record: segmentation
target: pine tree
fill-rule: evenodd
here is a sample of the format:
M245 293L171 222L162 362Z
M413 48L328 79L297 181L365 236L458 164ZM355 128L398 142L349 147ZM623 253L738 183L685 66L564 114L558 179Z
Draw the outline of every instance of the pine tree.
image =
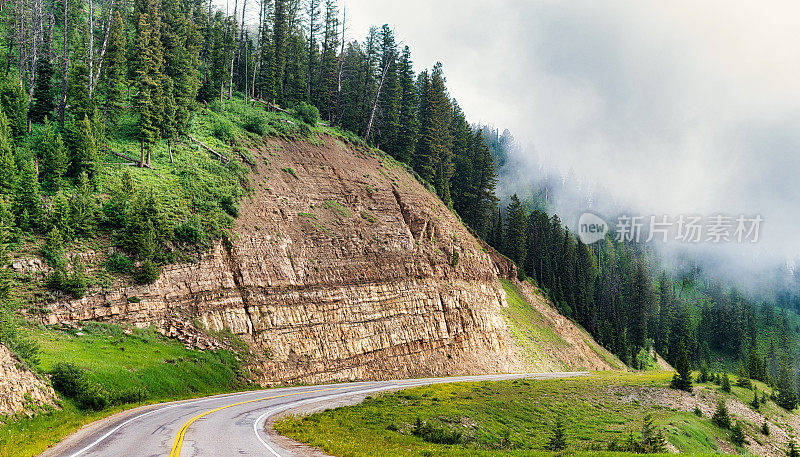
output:
M729 393L731 392L731 387L729 378L727 373L723 373L721 376L721 388L724 392Z
M506 210L506 222L504 238L505 243L504 254L506 255L519 266L523 266L525 261L526 251L526 225L525 212L519 199L515 193L511 198Z
M692 392L692 385L690 367L688 356L684 343L680 343L677 357L676 370L671 383L671 388L683 390L688 392Z
M731 430L731 440L735 445L740 446L744 445L746 442L745 436L739 421L738 420Z
M75 233L80 236L86 236L92 234L95 228L99 208L90 182L86 173L82 172L76 179L77 192L70 202L70 217ZM127 177L130 178L130 174L126 174ZM133 184L127 184L132 187Z
M643 420L642 435L641 447L644 453L652 454L663 453L667 452L666 440L663 432L655 427L652 415L648 413Z
M414 75L412 63L410 55L410 50L407 45L403 51L398 66L398 77L400 97L399 130L397 136L397 142L395 148L395 157L400 161L406 163L410 163L417 143L419 130L419 123L417 115L418 99L417 92L414 82Z
M37 65L36 78L29 116L33 122L42 123L47 117L51 117L56 106L54 86L53 82L54 70L49 54L49 50L46 48L40 57ZM45 43L49 43L46 39Z
M0 192L7 194L12 190L15 181L17 172L14 156L14 147L8 120L4 113L0 109Z
M562 421L560 417L556 419L553 427L552 434L548 441L546 445L546 449L548 450L557 452L565 449L567 445L566 438L566 433L565 428Z
M57 226L53 226L45 237L45 242L42 249L42 255L48 262L54 268L62 265L66 252L64 248L64 242L63 237Z
M761 429L761 433L766 436L769 436L770 432L768 423L766 419L765 419L762 425Z
M92 182L96 179L97 169L97 153L93 129L89 117L85 116L80 120L70 121L67 127L67 133L66 142L70 155L70 165L69 169L72 176L77 176L82 173L86 173Z
M724 398L719 398L716 409L712 417L712 421L718 426L725 429L730 428L730 419L727 408L725 402Z
M750 404L750 405L754 410L758 410L760 406L759 393L758 389L754 389L754 397Z
M59 191L52 200L52 206L49 221L49 226L58 230L61 235L71 238L73 234L69 200L67 198L64 193Z
M0 108L6 115L12 137L17 138L27 132L28 99L26 94L22 87L19 79L13 75L8 74L0 82Z
M271 87L269 87L269 98L280 104L284 104L284 77L285 79L287 45L289 33L289 0L275 0L274 4L273 31L273 36L272 40L273 48L271 67Z
M793 378L787 362L784 362L781 367L776 388L778 393L775 400L776 404L789 411L794 410L798 404L798 399Z
M101 75L99 83L101 93L104 94L103 113L108 122L115 125L124 105L126 93L124 86L126 78L125 69L127 64L126 55L127 43L125 33L125 24L119 11L115 11L111 25L105 58L105 70Z
M90 75L88 63L87 48L84 44L88 38L85 34L81 34L81 40L79 40L76 47L77 49L71 62L70 71L68 77L67 103L69 107L69 112L74 120L80 120L84 118L93 119L95 110L94 101L89 89L90 85Z
M133 79L137 85L138 93L134 99L134 111L138 114L139 118L137 125L141 152L140 167L148 165L151 148L160 136L164 110L163 77L163 58L160 37L160 18L159 3L154 0L136 0L134 6L134 13L133 18L136 30L134 46L134 54L135 58L131 64L133 73Z
M45 126L38 141L38 153L42 160L42 166L41 171L44 188L52 192L56 191L62 187L62 178L66 174L69 163L67 152L60 135L56 133L53 124L45 117Z
M169 78L163 90L166 104L162 129L166 137L170 137L177 133L186 133L190 112L199 88L199 81L196 75L196 70L200 63L200 51L202 44L202 37L195 24L189 14L190 10L185 9L181 0L163 0L163 18L160 38L163 51L163 71L165 76ZM170 115L171 110L174 114Z
M18 227L24 231L34 230L38 230L42 221L42 211L40 193L40 188L33 160L27 160L23 162L19 177L15 184L13 194L13 211L15 215Z

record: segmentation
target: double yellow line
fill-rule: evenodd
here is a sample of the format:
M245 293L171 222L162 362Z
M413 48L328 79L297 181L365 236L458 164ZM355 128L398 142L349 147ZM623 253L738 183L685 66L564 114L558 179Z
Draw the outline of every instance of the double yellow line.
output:
M221 410L233 407L250 403L285 397L294 396L305 394L314 393L337 390L352 388L354 386L347 386L345 387L328 388L322 389L290 393L260 398L252 400L235 403L207 411L194 417L185 423L178 432L169 457L179 457L186 432L191 425L198 420L208 415Z

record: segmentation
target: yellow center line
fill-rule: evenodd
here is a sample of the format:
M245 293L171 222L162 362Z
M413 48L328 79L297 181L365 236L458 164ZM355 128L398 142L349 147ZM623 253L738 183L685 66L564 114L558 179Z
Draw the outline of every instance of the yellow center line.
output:
M208 415L218 411L232 407L250 403L273 399L304 394L315 393L327 391L347 389L355 386L346 386L344 387L328 388L308 391L296 392L260 398L236 403L210 410L200 414L194 417L185 423L178 432L169 457L179 457L185 434L189 427L198 420Z

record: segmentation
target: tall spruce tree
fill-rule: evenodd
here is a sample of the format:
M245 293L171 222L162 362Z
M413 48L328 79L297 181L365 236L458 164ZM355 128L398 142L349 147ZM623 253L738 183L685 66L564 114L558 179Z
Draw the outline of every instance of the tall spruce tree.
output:
M506 216L504 240L505 244L504 253L519 266L523 266L525 261L526 253L526 219L524 209L521 202L515 193L510 197L510 201L506 209Z
M61 188L62 184L62 179L68 170L69 160L68 155L60 134L56 133L53 125L45 116L45 125L38 140L37 151L42 163L41 169L42 181L44 188L49 191L54 192Z
M14 156L14 145L8 119L2 110L0 110L0 192L7 194L10 193L15 181L17 172Z
M673 377L671 384L671 388L683 390L688 392L692 392L692 383L689 359L683 342L680 342L677 357L676 368L676 372Z
M110 28L107 48L105 56L105 70L101 73L99 82L100 91L103 95L103 113L105 117L112 125L116 124L117 120L123 109L126 95L125 87L126 75L125 71L127 63L126 56L127 44L125 32L125 25L121 14L117 9L114 13Z
M163 78L163 59L160 38L160 3L155 0L135 0L133 19L136 30L132 66L133 80L137 86L138 93L134 98L134 110L138 115L137 127L141 153L140 166L143 167L149 163L150 152L153 146L160 136L164 110Z

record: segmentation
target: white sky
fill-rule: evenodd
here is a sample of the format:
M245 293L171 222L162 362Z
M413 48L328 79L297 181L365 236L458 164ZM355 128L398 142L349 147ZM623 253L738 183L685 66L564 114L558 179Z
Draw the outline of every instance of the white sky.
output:
M546 1L502 0L492 2L465 0L347 0L349 39L363 39L370 25L388 23L395 28L399 40L410 46L417 70L430 67L438 60L443 63L448 86L472 122L483 122L510 129L518 141L545 161L594 180L652 213L760 213L764 215L763 246L784 255L800 253L800 243L795 232L800 220L800 3L784 1L608 0Z

